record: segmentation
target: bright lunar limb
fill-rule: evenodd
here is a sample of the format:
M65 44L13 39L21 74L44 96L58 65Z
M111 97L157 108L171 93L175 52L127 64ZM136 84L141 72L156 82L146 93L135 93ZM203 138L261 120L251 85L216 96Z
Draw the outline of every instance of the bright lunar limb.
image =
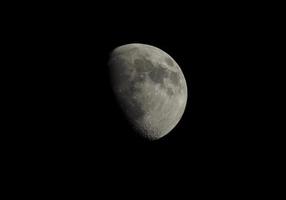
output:
M139 135L150 140L156 140L168 134L177 124L180 120L185 110L187 99L187 85L183 74L180 68L173 58L160 49L150 45L134 43L121 46L116 48L111 52L108 64L110 69L112 87L119 104L127 118Z

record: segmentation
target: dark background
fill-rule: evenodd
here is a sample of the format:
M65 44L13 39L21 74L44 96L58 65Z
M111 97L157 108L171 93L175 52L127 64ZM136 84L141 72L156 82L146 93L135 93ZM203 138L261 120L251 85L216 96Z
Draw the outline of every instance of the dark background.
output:
M224 188L233 189L230 183L236 182L245 186L261 179L261 166L272 144L267 133L267 123L262 124L264 111L261 97L268 98L265 90L267 83L260 81L268 78L260 76L265 69L267 58L264 53L264 48L268 45L266 41L262 42L266 18L254 11L254 6L239 7L231 5L226 9L221 5L204 5L198 7L194 5L177 5L151 6L138 4L131 8L124 5L113 5L112 9L108 6L56 5L49 9L44 6L25 13L25 17L15 17L15 23L11 25L16 29L10 32L17 51L24 52L17 60L24 64L17 72L24 84L18 84L20 103L16 104L21 112L16 116L24 121L17 127L28 132L13 138L21 145L21 151L15 152L29 168L39 172L39 181L44 177L50 180L54 180L54 184L72 184L79 181L88 188L99 182L102 187L116 188L126 182L138 189L142 187L138 184L143 184L147 191L160 187L172 190L175 186L187 181L185 188L203 192L206 187L209 191ZM107 63L109 54L115 47L133 42L153 45L165 51L173 57L182 69L187 82L189 95L186 110L179 124L165 137L158 141L148 142L136 137L122 116L111 91Z

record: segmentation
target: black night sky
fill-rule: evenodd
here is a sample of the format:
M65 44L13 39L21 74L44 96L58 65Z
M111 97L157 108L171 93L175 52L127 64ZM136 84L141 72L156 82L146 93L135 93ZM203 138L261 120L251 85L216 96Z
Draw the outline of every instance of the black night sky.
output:
M31 134L19 136L19 143L23 140L27 141L23 155L27 155L25 162L36 162L40 169L47 169L45 176L67 181L82 180L89 182L100 180L101 184L109 187L109 181L120 186L122 180L126 180L130 183L149 181L149 188L163 182L170 186L179 182L180 177L198 191L203 191L206 183L214 186L220 182L226 183L255 171L255 164L267 150L263 144L267 136L256 130L260 123L258 115L263 112L260 108L261 104L256 97L260 90L255 79L258 67L255 60L259 59L259 49L263 47L257 29L260 22L251 16L251 10L241 15L239 9L223 9L219 6L215 9L211 6L204 6L199 9L194 6L181 7L170 5L158 12L158 9L130 9L114 5L112 10L94 6L89 8L83 7L78 8L74 5L73 9L63 7L50 10L40 10L19 22L19 29L22 33L19 43L29 56L23 61L30 63L25 72L31 77L28 81L29 88L26 93L28 103L31 107L30 116L26 116L29 122L23 125ZM129 43L141 43L153 45L163 50L173 57L182 69L188 85L188 100L185 112L179 124L165 137L158 141L148 142L136 137L122 115L111 91L107 63L109 54L114 48Z

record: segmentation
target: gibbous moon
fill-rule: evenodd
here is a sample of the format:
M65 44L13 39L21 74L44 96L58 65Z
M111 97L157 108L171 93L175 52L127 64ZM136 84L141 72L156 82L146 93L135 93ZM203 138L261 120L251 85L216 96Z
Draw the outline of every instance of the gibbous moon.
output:
M138 135L151 140L157 140L169 133L177 124L180 120L184 112L187 100L187 85L183 74L180 68L173 58L163 51L153 46L149 45L135 43L117 47L111 52L108 64L110 71L111 82L113 90L118 102L124 113Z

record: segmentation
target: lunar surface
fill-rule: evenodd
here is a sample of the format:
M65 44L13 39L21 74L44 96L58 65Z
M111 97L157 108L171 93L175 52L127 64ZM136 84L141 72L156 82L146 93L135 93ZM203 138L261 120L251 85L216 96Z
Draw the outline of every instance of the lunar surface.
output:
M128 120L133 126L136 133L149 140L157 140L169 133L177 124L180 120L185 110L187 99L187 85L183 74L180 68L173 58L160 49L150 45L140 44L135 43L121 46L116 48L111 52L108 64L109 65L112 88L119 104Z

